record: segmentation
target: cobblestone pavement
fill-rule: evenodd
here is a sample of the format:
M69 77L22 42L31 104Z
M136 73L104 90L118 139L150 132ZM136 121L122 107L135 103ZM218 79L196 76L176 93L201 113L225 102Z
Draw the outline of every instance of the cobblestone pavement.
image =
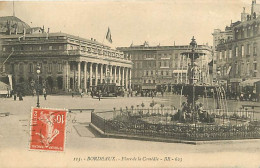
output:
M55 152L28 151L29 135L29 124L31 107L36 105L36 97L26 96L23 101L16 101L10 99L0 98L0 113L5 112L10 112L10 116L0 117L0 167L17 167L17 163L23 163L24 167L49 167L55 165L61 167L83 167L104 166L104 164L110 164L110 167L120 166L131 167L135 166L150 167L160 166L181 167L197 167L203 163L203 167L219 167L233 165L240 167L249 167L247 166L259 167L260 163L260 140L232 141L224 141L220 143L194 145L173 143L153 142L149 141L131 140L108 138L101 138L87 126L90 121L90 112L76 113L72 116L76 121L67 123L68 127L67 132L65 152L61 153ZM56 96L48 96L46 101L40 96L40 107L73 109L74 108L93 108L97 111L107 110L111 110L115 107L119 108L144 103L147 107L153 98L136 97L129 97L108 98L99 100L86 97ZM83 158L92 156L103 157L112 156L116 156L120 161L115 162L97 161L83 161L77 162L74 158ZM178 105L180 97L176 95L162 97L158 97L154 98L155 102L161 103ZM145 159L139 162L127 161L120 160L121 157L158 157L163 159L162 161L145 161ZM164 161L165 157L177 157L182 158L182 162ZM238 102L232 101L237 106Z

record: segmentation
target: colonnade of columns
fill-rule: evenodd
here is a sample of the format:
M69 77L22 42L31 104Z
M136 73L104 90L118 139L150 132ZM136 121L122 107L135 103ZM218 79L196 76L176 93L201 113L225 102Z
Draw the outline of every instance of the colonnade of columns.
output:
M89 91L92 87L97 85L101 83L115 83L119 86L123 86L125 90L129 90L131 87L131 68L106 64L95 63L91 62L83 62L85 61L80 62L70 61L65 64L65 69L64 80L65 84L64 86L66 90L72 89L73 90L78 90L82 89L86 91Z

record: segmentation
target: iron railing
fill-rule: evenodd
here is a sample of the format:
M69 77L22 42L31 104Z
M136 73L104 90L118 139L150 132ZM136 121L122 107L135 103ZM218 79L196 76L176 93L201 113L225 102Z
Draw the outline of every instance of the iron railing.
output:
M156 123L148 123L144 121L140 118L134 118L134 115L129 116L130 111L126 111L122 112L121 110L116 110L112 111L99 113L91 112L91 123L93 124L101 130L106 134L132 135L134 136L149 137L180 140L199 141L222 140L248 139L256 139L260 138L260 123L256 121L244 121L239 123L231 124L221 124L217 125L213 124L198 123L188 124L180 123L182 124L178 124ZM119 120L115 117L120 115L128 117L128 120ZM229 118L231 120L235 119Z

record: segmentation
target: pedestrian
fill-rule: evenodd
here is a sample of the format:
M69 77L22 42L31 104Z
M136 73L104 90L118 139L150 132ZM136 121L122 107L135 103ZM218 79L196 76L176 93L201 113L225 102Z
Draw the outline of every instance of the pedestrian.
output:
M23 101L23 98L21 93L19 92L18 96L19 94L19 101Z
M81 92L81 98L82 98L84 94L83 89Z
M101 95L101 91L99 89L98 93L98 97L100 102Z
M43 93L45 101L47 98L47 93L45 89L43 89Z
M17 95L16 91L14 94L14 101L16 101Z
M91 96L93 99L94 94L92 89L91 92Z

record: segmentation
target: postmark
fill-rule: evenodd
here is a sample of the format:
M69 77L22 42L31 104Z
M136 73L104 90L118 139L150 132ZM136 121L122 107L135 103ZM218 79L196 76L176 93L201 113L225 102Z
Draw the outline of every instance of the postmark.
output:
M32 108L31 121L31 126L30 143L29 148L33 150L57 151L64 151L65 144L66 130L66 117L67 111L64 109L59 110L59 109L36 108Z

